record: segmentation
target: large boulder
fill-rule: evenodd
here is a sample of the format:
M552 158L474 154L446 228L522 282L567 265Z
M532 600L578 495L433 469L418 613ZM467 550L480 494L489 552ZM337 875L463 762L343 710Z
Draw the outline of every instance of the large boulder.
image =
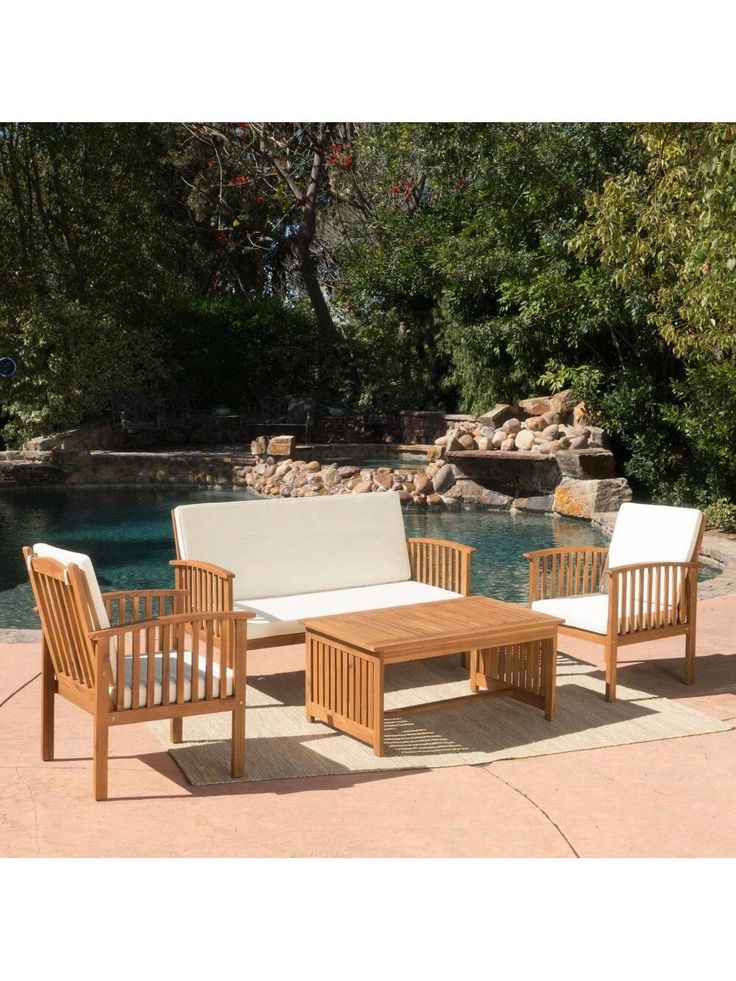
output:
M250 447L251 453L256 456L266 455L266 440L264 436L260 436L251 442Z
M551 410L551 401L550 396L538 396L519 401L519 407L522 412L531 417L537 417Z
M509 508L513 501L513 497L488 489L468 478L456 479L455 484L445 497L458 499L462 502L482 507L505 509Z
M621 504L631 500L632 492L625 478L581 480L564 476L554 493L554 510L563 515L591 519L594 513L602 511L618 511Z
M570 390L565 390L553 395L550 399L550 410L557 413L561 416L568 416L575 411L574 409L577 404L577 400L572 395Z
M576 450L572 441L570 450L562 450L556 455L557 464L563 477L569 477L583 480L588 479L602 479L614 477L616 467L614 455L609 451L598 448Z
M451 488L455 481L454 467L450 464L446 464L437 471L432 480L432 485L435 492L439 494L444 494Z
M518 406L507 404L497 404L494 409L487 412L478 418L478 423L482 426L487 426L497 428L509 419L518 415L519 411Z

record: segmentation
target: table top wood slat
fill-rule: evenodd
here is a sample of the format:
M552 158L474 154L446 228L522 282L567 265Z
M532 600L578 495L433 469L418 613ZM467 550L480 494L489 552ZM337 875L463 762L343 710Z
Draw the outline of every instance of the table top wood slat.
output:
M555 626L562 624L564 620L532 611L528 608L478 595L468 597L327 616L303 620L306 631L324 636L374 654L399 656L424 647L454 647L459 650L477 646L488 647L507 642L511 634L516 643L548 636Z

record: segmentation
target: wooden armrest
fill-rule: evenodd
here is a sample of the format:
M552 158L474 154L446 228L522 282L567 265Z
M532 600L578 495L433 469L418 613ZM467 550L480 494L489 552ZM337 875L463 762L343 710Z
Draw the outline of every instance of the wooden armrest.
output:
M171 597L182 597L186 596L186 591L182 589L170 588L163 588L161 589L151 589L118 591L114 591L102 593L103 601L108 601L140 597L140 598Z
M90 632L89 636L91 640L96 641L162 627L183 624L233 621L246 620L256 616L254 611L204 612L191 611L191 612L175 614L149 620L144 620Z
M611 577L624 575L642 570L649 570L678 568L690 570L697 570L702 564L696 561L684 562L668 562L658 562L638 563L606 569L606 574Z
M585 546L579 547L571 546L569 547L555 547L531 551L523 553L523 557L531 560L553 555L563 555L580 552L588 552L608 555L608 547L598 546Z
M183 559L175 559L168 562L175 569L185 569L198 570L225 580L232 580L234 577L234 573L222 567L217 566L213 564L197 560Z
M407 539L407 543L412 571L412 578L416 581L469 596L471 583L471 556L476 550L471 546L447 540L417 537Z

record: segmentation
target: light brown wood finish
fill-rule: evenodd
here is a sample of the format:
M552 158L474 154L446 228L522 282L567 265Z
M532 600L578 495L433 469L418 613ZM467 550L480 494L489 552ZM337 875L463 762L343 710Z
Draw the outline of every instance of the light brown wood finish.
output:
M304 620L307 643L306 672L306 716L309 721L319 720L372 745L375 756L383 755L385 716L459 704L456 698L386 713L383 708L385 671L392 664L470 651L470 698L509 696L543 709L549 721L555 716L556 632L561 620L483 596L470 597Z
M475 549L466 545L445 540L432 538L415 538L407 538L413 580L459 593L465 596L469 595L471 582L471 557Z
M35 556L30 548L23 549L42 628L42 759L54 758L54 694L59 694L93 715L93 792L96 800L107 799L109 726L171 717L173 734L181 738L181 719L188 715L230 711L233 716L231 771L234 777L244 773L244 746L247 620L254 614L246 612L182 612L189 595L181 590L153 590L107 593L102 598L111 615L112 627L100 629L84 573L78 567ZM189 696L185 690L184 650L190 650L198 671L192 674ZM160 704L155 705L155 657L161 657ZM125 707L125 667L130 667L131 706ZM153 609L163 610L168 603L177 613L144 619ZM169 688L173 661L176 667L177 684L173 699ZM212 679L216 655L221 682L214 693ZM228 696L224 669L231 668L233 675L232 694ZM200 670L206 677L204 698L200 697L198 680ZM222 639L217 648L214 643L216 629ZM111 658L115 658L116 670L114 679Z
M652 640L685 635L685 684L693 685L696 640L697 586L698 561L641 563L609 569L606 565L608 548L562 548L539 550L524 554L529 561L529 601L577 595L590 595L603 589L608 595L608 619L606 635L562 624L560 634L603 645L605 654L606 700L612 702L616 696L618 647ZM692 555L698 556L704 531L704 520L703 516Z

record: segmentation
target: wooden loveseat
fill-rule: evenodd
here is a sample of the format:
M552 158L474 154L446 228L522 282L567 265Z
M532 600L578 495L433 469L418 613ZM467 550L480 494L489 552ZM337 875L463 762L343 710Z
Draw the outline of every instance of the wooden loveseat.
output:
M406 538L400 500L393 491L373 494L195 504L176 507L172 513L177 559L172 561L177 588L187 591L189 609L210 612L241 610L256 614L248 623L249 649L297 643L305 639L301 620L327 615L435 601L470 594L471 546L430 538Z

